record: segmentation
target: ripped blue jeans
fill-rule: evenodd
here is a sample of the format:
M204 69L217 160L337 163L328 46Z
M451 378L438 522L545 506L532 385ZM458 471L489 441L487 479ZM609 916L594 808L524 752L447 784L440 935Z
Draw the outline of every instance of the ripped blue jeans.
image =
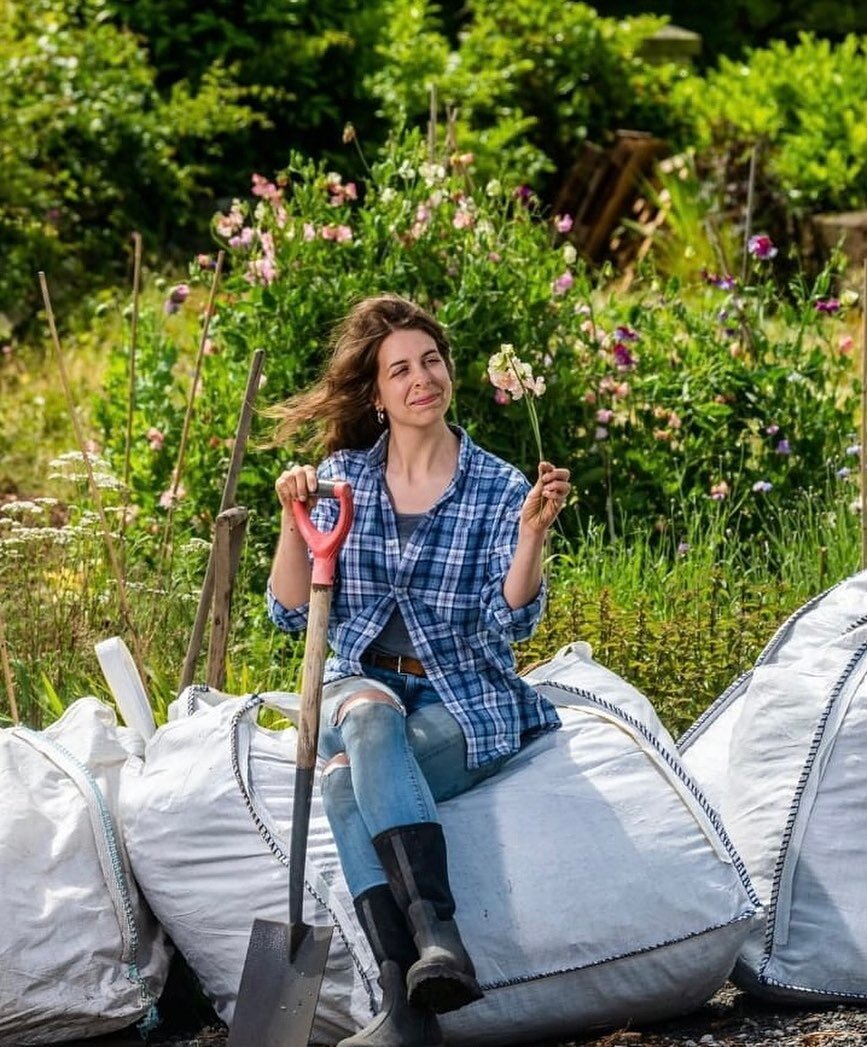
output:
M436 804L464 792L497 772L509 757L501 758L475 770L466 769L466 743L461 728L438 697L429 679L366 665L365 676L338 680L324 688L318 754L327 762L320 781L323 803L337 846L347 884L354 899L371 887L388 883L371 838L395 826L438 821ZM386 700L367 700L371 690L378 691Z

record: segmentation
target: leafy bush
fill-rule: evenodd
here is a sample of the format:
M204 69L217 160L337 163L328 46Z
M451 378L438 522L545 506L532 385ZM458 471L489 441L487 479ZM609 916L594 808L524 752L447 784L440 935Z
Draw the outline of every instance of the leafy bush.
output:
M825 482L835 470L846 470L857 388L852 375L851 298L833 298L833 272L827 269L814 283L778 288L773 277L776 247L759 239L747 281L707 273L686 284L673 279L664 284L647 271L628 296L592 282L569 243L559 244L531 199L495 180L474 189L466 170L430 161L417 134L394 144L362 188L299 156L275 183L254 175L253 197L216 216L214 226L231 264L212 330L212 355L206 356L183 483L187 496L177 512L207 528L216 509L250 356L260 346L268 352L264 398L273 402L308 384L318 373L329 328L355 298L385 290L401 292L433 310L450 331L457 367L454 417L483 444L533 475L536 446L522 403L511 403L488 383L487 362L502 343L510 343L548 387L537 403L546 455L574 470L577 519L601 519L616 533L621 515L667 520L684 514L694 499L738 504L743 527L761 529L763 507ZM179 445L179 411L190 370L172 369L177 346L152 318L144 324L153 360L164 360L158 385L143 391L133 431L138 450L132 482L146 500L165 487L168 453ZM249 455L240 498L264 518L273 515L273 479L285 458L310 454L298 447ZM108 454L119 459L126 362L117 352L101 410ZM161 425L160 455L148 452L148 428ZM208 282L210 259L193 265L191 280ZM559 216L555 225L565 231L569 216ZM202 301L194 293L183 309Z
M674 87L672 102L691 128L698 149L739 154L756 142L761 144L769 175L780 184L791 210L798 213L863 208L867 197L867 38L851 35L838 45L803 33L795 46L776 41L764 49L748 51L743 62L722 58L717 69L708 72L705 78L691 77Z
M3 0L0 26L0 116L0 236L6 253L0 271L0 313L6 313L14 327L30 316L37 294L36 271L43 268L68 298L124 264L120 246L136 228L146 235L149 248L165 238L166 229L181 230L190 214L199 171L186 148L189 142L207 140L216 151L221 133L248 125L255 117L224 70L212 69L194 94L183 81L176 84L166 99L159 94L143 48L130 33L120 31L107 21L104 0L81 0L77 5L48 0L25 4L15 0Z
M381 100L384 114L392 126L422 122L428 110L428 88L435 85L441 102L458 108L455 137L461 151L472 151L483 176L508 174L544 187L541 175L555 172L562 180L585 138L606 145L619 127L652 131L664 137L674 129L666 99L674 81L684 73L672 64L653 66L636 57L640 43L662 26L663 20L649 15L617 21L600 17L592 7L582 3L563 4L555 0L517 0L509 4L478 0L469 3L457 50L452 50L441 32L437 5L393 0L387 7L390 15L389 32L378 49L381 65L368 81L373 94Z

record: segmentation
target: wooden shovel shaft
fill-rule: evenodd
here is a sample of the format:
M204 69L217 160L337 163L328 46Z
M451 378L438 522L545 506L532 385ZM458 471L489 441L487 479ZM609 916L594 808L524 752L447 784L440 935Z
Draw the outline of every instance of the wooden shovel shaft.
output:
M305 864L313 782L317 755L323 676L327 650L327 633L332 597L332 586L313 584L311 591L302 676L301 698L296 759L296 772L290 847L289 890L289 907L290 927L295 928L302 923Z

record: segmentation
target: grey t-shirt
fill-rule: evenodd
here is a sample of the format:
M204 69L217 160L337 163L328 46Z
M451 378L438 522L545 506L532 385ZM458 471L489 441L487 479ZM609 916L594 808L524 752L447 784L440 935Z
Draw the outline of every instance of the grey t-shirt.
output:
M375 641L370 645L371 649L385 654L417 657L415 650L400 609L396 606L383 629ZM426 514L395 513L401 552L405 549L407 543L418 525Z

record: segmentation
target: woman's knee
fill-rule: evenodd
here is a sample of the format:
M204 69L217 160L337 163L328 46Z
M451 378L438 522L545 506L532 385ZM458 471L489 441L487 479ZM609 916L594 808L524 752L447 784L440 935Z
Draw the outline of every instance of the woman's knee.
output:
M340 811L348 811L356 806L351 779L350 762L348 756L345 752L339 752L326 762L322 770L320 787L324 809L329 820L334 816L340 817Z
M359 691L346 696L337 709L335 715L335 722L338 727L342 727L351 712L353 720L368 719L375 719L383 715L383 710L387 709L398 713L402 718L405 714L404 707L398 699L389 693L372 688L365 690Z

